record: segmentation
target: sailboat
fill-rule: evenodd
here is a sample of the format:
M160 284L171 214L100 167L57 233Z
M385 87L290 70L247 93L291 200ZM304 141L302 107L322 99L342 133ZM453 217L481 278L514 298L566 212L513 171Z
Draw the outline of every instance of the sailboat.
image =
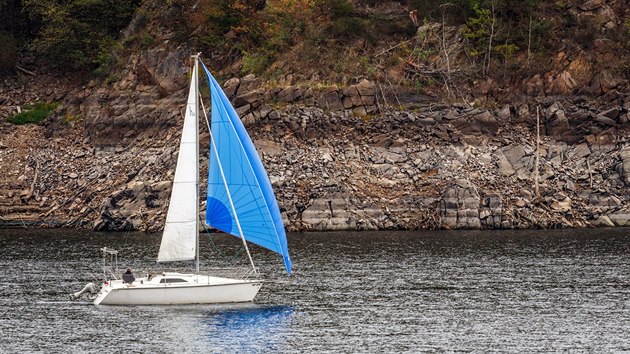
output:
M200 274L199 249L199 119L200 105L199 84L199 69L201 65L210 87L211 107L208 179L205 223L216 229L241 238L252 268L250 274L259 275L248 248L248 241L280 254L287 272L291 274L291 264L283 222L270 181L251 139L225 93L197 54L192 56L194 62L171 197L157 262L195 261L195 272L190 274L178 273L168 273L148 274L129 283L121 279L110 279L102 283L94 300L95 305L152 305L247 302L252 301L259 291L263 283L260 279L245 277L236 279ZM104 247L103 252L117 257L116 251Z

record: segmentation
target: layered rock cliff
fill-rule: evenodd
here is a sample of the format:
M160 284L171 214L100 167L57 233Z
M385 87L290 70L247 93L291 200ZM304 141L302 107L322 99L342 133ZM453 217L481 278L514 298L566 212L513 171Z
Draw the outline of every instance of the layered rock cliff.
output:
M489 77L468 82L463 75L470 68L464 59L460 32L443 24L421 25L410 42L418 48L435 48L425 62L401 61L383 69L386 77L355 76L336 83L289 73L271 81L251 75L226 75L223 86L254 140L273 184L288 230L463 228L538 228L630 225L630 129L630 97L627 77L611 63L622 51L608 41L594 38L593 51L564 45L548 56L544 72L533 72L516 80ZM1 111L5 117L22 104L38 100L63 102L42 126L16 126L4 122L0 127L0 222L6 224L83 225L100 230L159 230L164 220L176 159L192 47L167 41L173 34L156 25L154 35L163 40L162 44L132 52L112 75L119 79L112 84L96 81L87 84L53 76L22 76L4 80L0 89ZM572 9L576 16L606 16L600 27L622 26L624 14L611 10L618 7L616 1L589 1ZM421 93L391 82L400 75L424 75L442 82ZM201 152L208 144L209 134L202 129ZM376 54L392 50L389 44ZM133 34L133 22L126 32ZM199 160L207 162L206 153Z

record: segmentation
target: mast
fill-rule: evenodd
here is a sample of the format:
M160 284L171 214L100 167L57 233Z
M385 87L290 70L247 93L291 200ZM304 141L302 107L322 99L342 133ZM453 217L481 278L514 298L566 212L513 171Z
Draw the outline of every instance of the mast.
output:
M197 139L197 144L195 144L195 157L197 176L199 176L199 146L198 142L199 136L199 90L198 67L200 53L192 56L194 59L193 75L194 79L195 91L195 128L196 130L195 135ZM196 196L195 201L196 208L195 209L195 237L196 241L195 254L195 263L196 273L199 274L200 267L199 246L199 178L197 178L195 189Z

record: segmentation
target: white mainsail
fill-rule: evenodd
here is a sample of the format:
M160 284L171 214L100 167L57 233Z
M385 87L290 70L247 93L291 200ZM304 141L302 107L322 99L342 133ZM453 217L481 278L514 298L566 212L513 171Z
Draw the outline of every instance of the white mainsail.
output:
M196 258L198 230L199 206L198 188L199 184L198 133L198 61L195 60L187 104L177 163L170 202L158 257L158 262L192 260Z

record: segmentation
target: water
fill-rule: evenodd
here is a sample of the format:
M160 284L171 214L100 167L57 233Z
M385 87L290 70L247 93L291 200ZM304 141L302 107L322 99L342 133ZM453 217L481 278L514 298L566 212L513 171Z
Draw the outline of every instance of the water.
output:
M282 260L263 250L253 249L257 264L272 282L264 286L253 304L235 305L145 306L130 307L94 306L87 301L69 302L68 294L81 289L99 270L99 247L113 247L120 251L121 268L131 266L139 273L158 268L153 261L159 246L159 235L110 233L58 230L0 230L0 352L160 352L477 352L613 352L630 351L630 229L624 229L497 232L462 231L454 232L416 232L316 233L290 235L289 244L295 268L291 279L282 274ZM203 251L222 261L206 261L206 268L227 264L247 265L238 252L239 240L230 236L214 236L211 243L207 237L202 242Z

